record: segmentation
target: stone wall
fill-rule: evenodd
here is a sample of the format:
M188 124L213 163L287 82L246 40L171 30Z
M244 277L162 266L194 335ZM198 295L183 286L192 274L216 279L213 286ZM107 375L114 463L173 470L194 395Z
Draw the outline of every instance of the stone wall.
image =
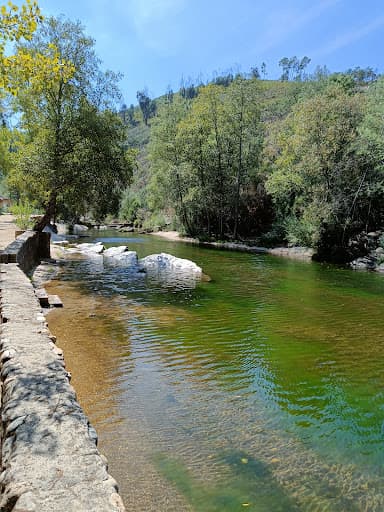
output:
M21 269L25 272L29 272L32 268L38 264L41 259L50 257L50 234L44 232L26 231L20 235L2 251L1 258L1 263L18 263Z
M106 461L96 448L97 436L77 401L75 392L70 383L70 377L65 368L62 351L55 344L55 339L49 332L45 318L30 281L20 268L19 264L26 268L37 255L27 254L35 245L23 245L15 258L19 263L2 264L0 275L1 305L0 366L1 407L0 438L1 443L0 512L123 512L125 508L119 495L116 482L108 473ZM25 244L33 243L29 235L24 234Z

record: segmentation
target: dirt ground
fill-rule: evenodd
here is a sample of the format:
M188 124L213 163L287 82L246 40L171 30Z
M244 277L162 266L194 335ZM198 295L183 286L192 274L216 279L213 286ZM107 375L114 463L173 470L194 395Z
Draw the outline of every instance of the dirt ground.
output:
M193 238L185 237L180 236L178 232L174 231L158 231L160 232L155 232L151 233L152 235L164 238L171 241L175 241L190 242L194 243L198 242L198 240Z
M15 230L19 228L17 228L14 222L14 216L9 214L0 215L0 250L3 249L12 242L15 238Z

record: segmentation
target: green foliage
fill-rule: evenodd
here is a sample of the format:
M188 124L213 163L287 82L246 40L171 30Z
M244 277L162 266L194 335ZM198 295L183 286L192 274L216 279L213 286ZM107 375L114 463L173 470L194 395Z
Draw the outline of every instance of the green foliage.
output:
M127 146L130 148L138 148L142 149L149 143L150 135L150 127L146 126L146 125L142 123L131 127L128 127L127 132Z
M25 230L32 229L34 222L31 218L31 216L34 212L33 204L25 200L24 201L20 201L14 204L10 207L10 211L15 217L15 223L20 229Z
M169 92L157 101L158 111L148 127L142 123L130 129L129 145L140 148L139 165L134 178L134 191L142 200L136 214L136 222L140 225L152 224L151 217L158 214L175 219L187 234L212 239L251 237L268 244L308 245L316 249L321 258L342 261L352 256L351 241L360 231L379 229L384 226L384 189L382 176L384 171L384 81L371 69L356 68L342 73L331 74L325 67L319 68L310 76L305 73L310 59L293 57L280 60L283 70L282 81L260 80L260 70L254 67L249 75L225 74L215 78L207 85L183 84L179 93ZM146 136L150 136L147 156L146 147ZM262 72L265 78L265 65Z
M161 212L154 213L150 213L152 214L146 216L141 225L144 230L151 231L157 231L161 230L170 224L167 221L166 216Z
M379 76L377 72L370 67L364 68L356 67L354 68L348 69L345 73L350 76L351 76L357 86L362 86L373 83L378 80Z
M258 239L258 244L267 247L275 247L282 244L286 241L286 228L283 222L279 221L275 221L269 230L261 234L261 235Z
M122 197L119 212L119 219L129 222L133 223L137 219L139 210L142 206L142 198L136 193L129 189L126 189L123 194Z
M120 192L129 182L133 165L133 155L125 150L126 133L122 120L112 109L119 96L117 86L118 76L111 72L100 72L99 61L94 51L94 41L84 35L82 26L78 23L53 18L46 21L27 46L29 52L42 52L54 44L63 59L72 63L74 70L73 78L68 81L63 76L54 81L43 83L38 90L26 88L17 100L17 106L22 113L22 126L26 135L26 143L18 152L16 165L9 176L9 185L17 195L36 201L46 210L40 228L53 216L60 216L72 221L85 214L91 215L98 221L108 213L118 212Z
M120 116L123 121L124 124L133 127L138 126L139 122L136 115L136 110L133 104L131 104L129 108L125 105L123 105L119 113Z
M288 242L289 246L296 246L313 247L315 243L318 233L315 225L306 217L298 218L294 216L291 216L286 219L284 223L285 233L285 237Z
M147 125L150 118L156 114L157 106L155 101L150 98L146 89L137 92L137 98L142 113L144 124Z
M288 225L293 243L295 239L310 240L312 247L328 236L326 226L332 226L332 240L342 246L347 246L348 242L347 234L353 225L360 226L367 222L367 207L368 197L376 176L370 171L367 160L367 155L358 151L359 139L359 129L364 113L364 104L360 96L351 94L339 85L330 84L326 89L313 97L301 101L271 135L269 143L269 155L273 154L271 172L266 182L267 189L275 199L277 209L290 219ZM292 222L292 216L296 217L296 222ZM340 229L335 231L334 227L339 225ZM315 223L309 219L318 219Z
M9 173L14 163L15 157L15 153L14 151L16 142L18 135L15 130L11 130L7 127L5 121L0 128L0 174L3 178Z
M185 100L181 97L163 105L153 126L151 134L150 155L152 177L150 182L151 194L150 206L157 209L173 206L187 233L216 233L221 237L231 231L236 238L246 209L245 199L258 180L259 158L262 142L262 131L260 125L259 91L253 82L240 79L236 79L226 87L213 84L201 88L198 96L192 101Z

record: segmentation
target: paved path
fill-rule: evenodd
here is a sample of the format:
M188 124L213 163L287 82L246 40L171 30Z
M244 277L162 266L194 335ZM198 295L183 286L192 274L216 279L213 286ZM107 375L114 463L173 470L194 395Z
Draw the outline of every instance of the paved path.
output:
M76 394L69 381L69 375L65 368L62 350L55 345L55 338L50 332L30 279L22 272L20 263L0 264L1 317L0 346L1 429L1 475L0 512L126 512L117 490L117 484L107 471L107 463L96 448L97 436L76 399ZM0 249L4 249L15 238L15 226L12 215L0 215ZM17 240L28 249L25 235ZM31 246L30 253L38 248Z
M1 312L3 321L0 341L1 363L0 374L3 392L2 415L2 461L0 511L29 512L124 512L125 508L117 491L117 484L108 473L106 461L100 456L95 444L96 434L77 401L74 389L70 385L61 350L54 343L55 339L49 331L31 282L16 264L2 265L0 280L2 296Z
M18 229L14 222L14 216L9 214L0 215L0 250L3 249L12 242L15 238L15 230Z

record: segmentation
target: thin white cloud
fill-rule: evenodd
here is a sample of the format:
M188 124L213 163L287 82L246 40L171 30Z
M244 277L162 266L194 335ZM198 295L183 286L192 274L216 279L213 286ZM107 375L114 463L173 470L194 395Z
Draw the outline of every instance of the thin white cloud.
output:
M338 51L339 50L350 45L359 40L367 36L376 31L380 28L384 26L384 15L374 20L359 28L351 30L337 37L323 47L314 52L313 56L317 58L326 56Z
M135 20L137 24L144 24L151 23L154 21L158 21L165 18L170 15L180 12L186 4L186 0L131 0L129 4Z
M181 39L183 34L180 24L176 22L177 17L183 11L189 0L130 0L127 4L127 8L132 20L134 29L137 35L144 44L161 55L165 56L176 52L177 44Z
M341 2L343 0L323 0L301 12L293 9L277 9L270 11L267 23L268 28L265 32L260 34L259 40L255 50L258 54L262 54L278 46L286 40L293 34L307 26L313 21L321 16L325 12Z

